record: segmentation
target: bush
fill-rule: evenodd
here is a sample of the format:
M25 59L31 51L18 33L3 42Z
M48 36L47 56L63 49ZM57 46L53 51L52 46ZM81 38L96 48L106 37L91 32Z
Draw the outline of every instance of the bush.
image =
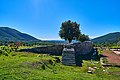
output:
M59 57L55 57L56 60L55 61L56 63L60 63L60 61Z
M44 70L45 70L45 65L43 63L41 68Z
M51 65L53 65L53 61L52 60L48 60Z
M11 55L14 50L11 48L7 46L4 46L0 48L0 55L3 55L8 56L10 53Z

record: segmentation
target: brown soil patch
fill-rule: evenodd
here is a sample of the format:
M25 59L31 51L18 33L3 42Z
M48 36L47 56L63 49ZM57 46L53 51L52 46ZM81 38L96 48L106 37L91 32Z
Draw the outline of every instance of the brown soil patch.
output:
M117 64L115 65L120 65L120 56L116 54L111 51L103 51L103 55L107 57L106 58L108 61L108 63Z

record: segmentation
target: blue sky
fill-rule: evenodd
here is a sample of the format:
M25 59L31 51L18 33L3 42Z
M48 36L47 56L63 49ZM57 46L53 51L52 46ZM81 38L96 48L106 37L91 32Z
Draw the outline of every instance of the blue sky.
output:
M120 32L120 0L0 0L0 26L7 26L18 30L22 32L27 33L37 38L45 40L48 39L60 39L58 33L60 29L61 23L68 20L75 21L80 24L80 28L81 32L88 35L92 38L95 37L109 33L114 32Z

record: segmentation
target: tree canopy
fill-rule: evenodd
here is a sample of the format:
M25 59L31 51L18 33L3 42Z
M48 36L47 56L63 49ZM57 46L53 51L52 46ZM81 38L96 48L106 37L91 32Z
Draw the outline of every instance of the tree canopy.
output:
M87 40L89 40L89 39L88 35L82 34L80 34L78 38L79 41L83 42Z
M71 22L70 20L63 22L60 28L59 35L61 38L69 41L70 44L72 40L77 40L78 37L81 32L80 33L79 27L80 25L75 22Z
M61 38L69 41L70 44L72 40L80 40L82 42L89 39L90 38L86 35L82 34L81 33L79 28L80 26L81 25L75 22L73 22L69 20L67 21L66 21L62 23L60 28L59 35Z

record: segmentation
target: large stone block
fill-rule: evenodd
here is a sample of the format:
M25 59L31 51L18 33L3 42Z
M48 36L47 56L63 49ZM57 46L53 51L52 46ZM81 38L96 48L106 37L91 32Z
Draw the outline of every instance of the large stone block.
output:
M68 46L63 49L62 58L62 64L67 65L76 65L75 62L75 52L74 48L67 47L69 46L67 45Z
M87 54L93 50L93 43L90 41L86 41L82 43L79 43L73 44L75 49L76 54Z

